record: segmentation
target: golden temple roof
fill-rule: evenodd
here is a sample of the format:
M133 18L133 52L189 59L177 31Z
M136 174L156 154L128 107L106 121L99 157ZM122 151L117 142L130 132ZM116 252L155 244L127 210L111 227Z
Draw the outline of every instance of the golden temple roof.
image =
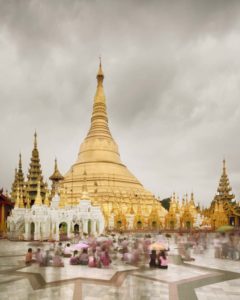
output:
M232 189L230 185L229 179L227 173L226 166L226 162L224 158L223 163L223 167L222 174L220 179L218 188L217 190L218 194L216 195L216 199L219 200L225 201L230 201L235 197L231 192Z
M88 193L92 200L94 197L94 202L102 206L106 212L109 210L109 214L117 206L113 204L115 201L117 205L124 213L138 211L142 214L149 214L152 209L152 200L157 201L151 192L147 191L138 180L128 169L122 162L119 153L118 146L112 136L108 124L108 116L107 112L106 99L103 86L104 75L101 60L100 62L97 75L97 85L96 92L94 97L90 128L85 139L81 145L76 162L72 165L62 181L62 186L71 192L71 196L76 204L80 198L81 200L86 184ZM131 207L130 203L134 202L136 194L140 202ZM163 208L157 205L159 210L165 212ZM147 209L144 208L148 205Z
M57 164L57 159L55 159L54 171L53 174L48 178L53 181L58 181L64 179L64 178L60 172L59 172Z

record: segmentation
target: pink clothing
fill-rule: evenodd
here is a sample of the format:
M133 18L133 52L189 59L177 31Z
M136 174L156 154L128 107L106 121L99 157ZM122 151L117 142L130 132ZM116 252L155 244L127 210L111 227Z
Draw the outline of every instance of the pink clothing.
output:
M160 265L163 266L168 266L168 262L167 257L165 260L161 255L160 257Z
M67 246L68 247L65 247L64 251L64 255L71 255L71 248Z
M96 267L97 265L96 260L94 256L90 256L89 258L88 265L90 267Z
M41 252L37 252L35 255L36 261L37 263L42 264L43 262L43 257Z
M108 253L106 253L106 252L102 254L100 258L103 265L103 266L108 267L110 265L111 261L109 256Z
M60 256L54 256L53 259L53 263L51 264L55 267L63 267L64 265L64 263L62 261Z

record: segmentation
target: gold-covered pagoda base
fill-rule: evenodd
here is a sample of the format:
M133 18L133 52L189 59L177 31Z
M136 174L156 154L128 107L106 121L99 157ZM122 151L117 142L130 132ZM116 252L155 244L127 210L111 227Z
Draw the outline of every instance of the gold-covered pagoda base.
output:
M105 216L107 228L122 229L150 228L154 227L157 229L164 226L164 218L166 211L150 192L146 190L136 178L121 161L117 145L110 132L108 125L108 119L106 107L106 101L104 93L103 84L104 75L100 64L97 76L97 90L95 95L90 129L85 139L81 145L76 163L72 166L65 176L63 181L62 186L67 194L67 201L69 205L77 204L83 197L83 191L88 192L89 197L93 204L101 206Z

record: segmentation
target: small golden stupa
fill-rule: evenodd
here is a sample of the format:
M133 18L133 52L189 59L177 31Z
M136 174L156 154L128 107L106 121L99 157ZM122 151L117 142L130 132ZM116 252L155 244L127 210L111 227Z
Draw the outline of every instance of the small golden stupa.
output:
M121 227L126 230L128 226L126 216L128 214L132 214L134 227L141 228L148 228L153 226L157 229L164 225L165 210L151 192L147 191L134 175L128 169L122 162L119 154L118 147L111 134L109 129L105 95L103 85L104 75L102 69L101 60L97 76L97 88L94 100L90 129L80 148L77 159L75 163L66 174L62 183L63 188L67 190L67 196L69 205L77 204L83 195L83 186L86 185L88 193L94 204L101 205L107 222L109 221L110 215L114 214L114 227Z

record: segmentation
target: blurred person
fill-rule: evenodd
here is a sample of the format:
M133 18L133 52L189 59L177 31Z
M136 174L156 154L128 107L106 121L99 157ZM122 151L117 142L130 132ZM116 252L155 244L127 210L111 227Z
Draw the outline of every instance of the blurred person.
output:
M109 267L109 266L111 262L111 261L108 250L106 248L106 250L102 252L100 258L101 262L104 267Z
M70 259L70 265L79 265L80 263L78 252L77 250L74 250L72 257Z
M152 250L150 255L150 259L149 266L152 268L157 267L157 262L156 264L157 259L157 255L156 250Z
M166 255L166 251L162 250L161 250L157 257L157 266L162 269L167 269L168 267L168 260Z
M40 266L50 266L51 264L52 256L50 255L50 251L48 250L46 250L45 255L43 255L42 265L41 263Z
M213 241L214 249L214 257L217 258L221 258L221 244L219 235L217 234L214 239Z
M79 264L82 265L88 265L89 257L87 248L83 248L83 250L79 257Z
M29 265L33 262L34 262L32 255L32 248L28 248L28 250L25 257L25 264L28 265Z
M71 257L71 253L72 253L71 249L70 245L71 247L70 243L67 243L67 244L64 249L63 252L63 256L66 257Z
M56 251L54 256L52 260L52 266L57 267L64 267L64 264L60 255L60 250L59 252L57 251Z
M36 261L39 265L43 263L43 256L42 252L40 248L38 248L36 254L35 252L35 257Z

